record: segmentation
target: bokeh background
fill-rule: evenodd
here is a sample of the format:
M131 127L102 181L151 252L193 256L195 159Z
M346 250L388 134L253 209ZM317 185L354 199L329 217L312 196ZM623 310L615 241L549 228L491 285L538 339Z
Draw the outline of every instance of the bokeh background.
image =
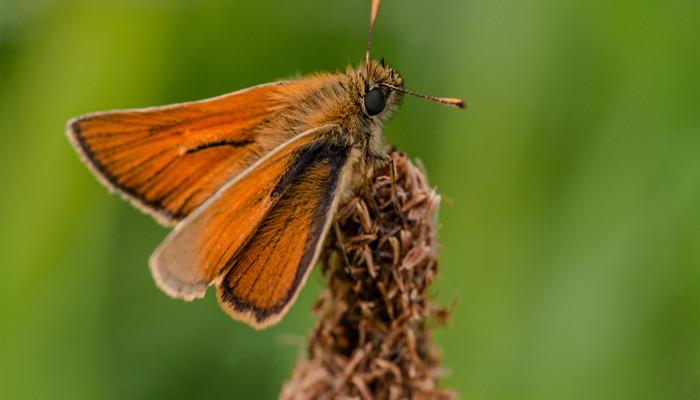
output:
M471 106L465 113L409 97L384 131L392 143L423 161L445 200L441 210L442 274L433 291L443 305L457 300L450 326L435 333L450 375L442 383L469 399L697 399L700 392L700 22L700 3L694 0L651 1L467 0L440 1L384 0L378 19L373 52L401 70L409 87L429 94L464 97ZM158 105L210 97L252 85L319 70L334 70L362 60L369 9L369 1L171 1L149 0L108 1L0 0L0 20L0 251L0 397L4 399L258 399L275 398L298 356L303 353L304 336L314 322L308 311L321 288L322 278L316 272L282 324L260 333L228 319L216 306L214 295L193 304L171 300L155 288L147 267L148 255L168 232L100 186L79 161L62 132L67 118L90 111Z

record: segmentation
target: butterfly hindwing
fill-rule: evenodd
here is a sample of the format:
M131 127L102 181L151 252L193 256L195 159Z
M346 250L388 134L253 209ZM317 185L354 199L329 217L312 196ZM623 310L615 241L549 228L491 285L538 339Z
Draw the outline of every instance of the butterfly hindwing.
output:
M279 92L293 87L299 82L291 81L258 86L210 99L161 107L90 114L69 121L66 130L69 138L81 156L105 185L121 194L163 224L173 225L197 208L220 188L273 148L289 139L282 131L278 138L260 137L262 128L282 106Z
M286 312L289 306L293 303L317 259L341 192L351 163L349 148L319 141L306 146L298 157L288 176L279 181L278 189L284 193L272 207L245 245L228 261L227 268L218 283L218 299L221 306L231 317L245 322L257 328L263 328L277 322Z

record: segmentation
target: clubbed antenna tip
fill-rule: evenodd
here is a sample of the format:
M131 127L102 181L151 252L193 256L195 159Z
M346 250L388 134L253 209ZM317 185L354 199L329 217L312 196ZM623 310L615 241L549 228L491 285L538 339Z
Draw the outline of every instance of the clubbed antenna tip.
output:
M444 98L425 95L406 89L385 83L381 83L381 85L394 90L427 100L439 103L458 108L462 109L466 109L466 103L462 99L456 98Z

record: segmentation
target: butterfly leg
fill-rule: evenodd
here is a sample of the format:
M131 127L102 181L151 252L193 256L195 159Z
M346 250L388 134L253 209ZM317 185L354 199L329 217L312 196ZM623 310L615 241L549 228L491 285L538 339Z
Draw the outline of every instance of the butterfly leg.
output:
M336 246L338 249L345 265L346 272L349 274L351 273L351 263L348 255L346 251L343 236L340 230L337 220L334 220L333 224L334 226L334 233L336 240Z

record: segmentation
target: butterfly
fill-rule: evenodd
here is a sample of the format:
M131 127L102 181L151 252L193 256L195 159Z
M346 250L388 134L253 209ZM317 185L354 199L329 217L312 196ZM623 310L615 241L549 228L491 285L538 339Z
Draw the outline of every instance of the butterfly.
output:
M342 197L364 182L373 169L390 161L383 151L382 125L397 107L403 95L408 94L460 108L465 108L463 100L421 95L404 88L402 77L382 60L378 62L370 58L371 38L380 0L373 0L364 62L343 72L314 74L303 78L260 85L210 99L158 107L93 113L74 118L67 123L67 136L81 158L103 184L161 223L175 228L151 256L149 265L157 286L172 297L189 300L203 297L209 286L216 285L219 305L232 317L259 329L278 323L294 302L317 260L337 206Z

